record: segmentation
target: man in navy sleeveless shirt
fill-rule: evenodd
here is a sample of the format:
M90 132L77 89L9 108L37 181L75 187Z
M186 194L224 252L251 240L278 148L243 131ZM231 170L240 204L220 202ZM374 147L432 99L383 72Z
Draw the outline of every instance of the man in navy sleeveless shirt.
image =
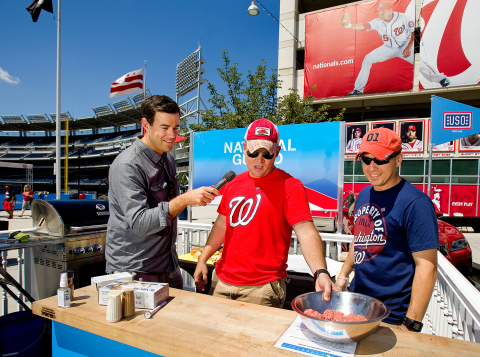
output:
M349 290L373 297L382 301L390 308L391 312L384 322L409 330L421 331L422 321L431 297L436 279L437 269L437 250L439 243L438 226L432 202L424 193L399 176L398 169L403 159L400 137L390 129L378 128L366 133L363 139L356 159L360 158L364 174L372 186L364 188L360 193L355 204L354 229L354 240L345 263L337 279L337 285L342 288L346 285L346 278L354 268L355 275Z

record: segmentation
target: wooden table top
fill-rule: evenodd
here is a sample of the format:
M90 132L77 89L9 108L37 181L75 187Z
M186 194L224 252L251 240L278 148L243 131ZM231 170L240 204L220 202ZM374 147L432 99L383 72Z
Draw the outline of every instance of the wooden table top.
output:
M72 303L72 307L67 309L57 307L57 296L33 302L33 313L70 326L147 351L165 356L255 356L300 356L300 354L273 347L297 316L296 312L223 299L171 288L169 301L159 312L150 319L145 319L143 315L146 310L137 309L135 315L115 323L107 323L106 318L106 306L98 305L98 293L93 287L89 286L75 290L75 299ZM376 332L357 344L356 356L366 355L387 356L478 356L480 352L480 345L475 343L410 332L379 326Z

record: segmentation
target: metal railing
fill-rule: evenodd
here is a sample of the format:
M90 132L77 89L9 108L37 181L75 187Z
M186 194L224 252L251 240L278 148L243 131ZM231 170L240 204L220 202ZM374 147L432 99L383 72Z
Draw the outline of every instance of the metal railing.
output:
M423 333L476 342L480 342L480 293L439 251L438 256L438 273L434 291L423 322L424 324ZM190 223L186 221L178 221L177 248L178 254L187 254L194 246L204 246L213 225L211 224ZM342 251L342 243L350 244L354 236L328 233L321 233L327 257L337 261ZM25 250L19 249L15 251L2 251L2 265L7 271L12 269L8 265L8 254L14 255L17 260L17 272L11 274L25 288L25 280L31 280L28 276L33 269L25 269ZM9 313L9 300L16 302L3 291L2 296L2 315ZM290 254L301 254L301 248L298 243L297 237L293 233ZM191 277L186 278L186 289L194 290ZM17 305L17 311L21 306Z
M427 311L423 320L424 326L422 331L423 333L464 340L475 342L480 342L480 292L439 252L437 253L438 261L437 280Z
M25 261L26 253L31 253L31 249L19 249L12 251L1 251L1 265L25 290L26 274L26 266L28 266ZM1 288L2 299L0 316L7 314L11 310L22 311L23 309L13 298L9 296L5 290ZM31 303L20 293L18 293L18 297L30 307L31 307ZM8 286L13 292L17 293L16 288ZM16 260L16 264L13 264L12 260ZM8 258L9 252L11 258ZM0 279L4 279L0 275Z

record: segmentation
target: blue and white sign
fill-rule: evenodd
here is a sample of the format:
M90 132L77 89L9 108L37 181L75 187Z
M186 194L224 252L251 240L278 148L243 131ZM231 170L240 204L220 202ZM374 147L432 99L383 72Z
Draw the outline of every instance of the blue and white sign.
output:
M280 137L280 144L282 148L279 155L276 159L275 166L301 180L306 187L310 203L320 208L327 209L337 209L337 199L339 183L340 121L323 123L288 125L278 126ZM247 128L200 132L194 133L193 154L193 167L190 175L193 188L204 186L211 186L220 180L226 172L233 170L237 175L247 170L242 143Z
M480 132L480 109L436 96L431 96L431 141L435 147L436 146Z
M445 112L443 115L443 129L472 129L472 112Z

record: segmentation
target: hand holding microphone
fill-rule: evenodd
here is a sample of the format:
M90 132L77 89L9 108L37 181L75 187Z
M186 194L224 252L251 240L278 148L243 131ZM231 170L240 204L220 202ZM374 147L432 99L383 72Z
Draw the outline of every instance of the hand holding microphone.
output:
M227 183L233 180L236 176L235 172L231 171L229 171L223 176L221 180L214 185L213 184L213 188L219 190Z
M182 196L188 197L189 201L186 205L199 206L205 206L209 203L214 199L215 195L220 195L218 190L222 188L225 184L233 180L236 175L233 171L229 171L223 176L221 180L214 185L209 187L201 187L191 191L189 191Z

